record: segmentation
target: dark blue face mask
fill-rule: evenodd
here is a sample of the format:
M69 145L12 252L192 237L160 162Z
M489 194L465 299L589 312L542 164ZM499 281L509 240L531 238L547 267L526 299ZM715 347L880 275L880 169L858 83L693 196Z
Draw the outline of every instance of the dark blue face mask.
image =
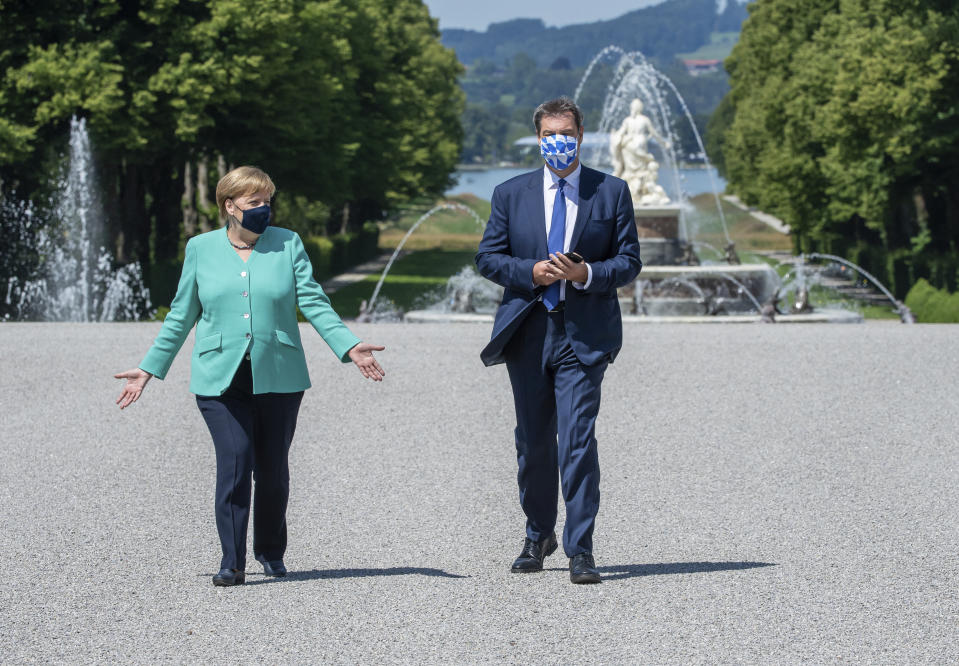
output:
M263 233L269 225L271 208L269 204L265 204L260 206L242 211L242 219L238 221L242 227L251 232L259 235Z

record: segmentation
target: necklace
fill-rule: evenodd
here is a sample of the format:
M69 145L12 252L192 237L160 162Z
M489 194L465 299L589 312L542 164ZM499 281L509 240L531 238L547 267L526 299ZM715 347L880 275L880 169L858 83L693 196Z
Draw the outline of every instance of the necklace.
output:
M256 245L256 240L251 243L247 245L239 245L233 242L227 233L228 240L233 247L239 250L245 250L254 249L255 243Z

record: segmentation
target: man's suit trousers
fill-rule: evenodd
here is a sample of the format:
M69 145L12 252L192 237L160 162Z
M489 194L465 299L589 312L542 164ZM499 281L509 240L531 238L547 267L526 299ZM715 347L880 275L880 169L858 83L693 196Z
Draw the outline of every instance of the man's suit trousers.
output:
M513 391L517 422L515 437L518 461L518 480L521 505L527 517L527 536L536 541L551 535L557 521L558 477L561 473L563 497L566 507L566 521L563 533L563 547L568 558L592 550L592 536L600 499L599 486L600 475L595 428L600 402L602 381L608 362L588 367L579 362L566 336L563 312L547 312L543 305L537 303L505 348L506 364Z
M254 518L253 548L256 558L269 560L282 559L287 545L286 512L289 494L288 452L293 438L303 392L253 394L250 361L243 360L228 390L221 396L197 396L197 404L209 428L215 448L217 472L215 496L216 523L223 554L220 567L244 570L246 562L246 541L251 499L251 474L256 487L253 494Z

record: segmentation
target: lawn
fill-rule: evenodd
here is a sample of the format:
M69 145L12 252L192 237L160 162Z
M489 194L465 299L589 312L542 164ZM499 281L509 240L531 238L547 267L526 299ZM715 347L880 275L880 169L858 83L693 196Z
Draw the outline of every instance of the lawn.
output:
M403 246L405 254L393 264L377 299L378 303L389 301L403 311L424 307L440 299L448 278L461 270L465 266L471 266L490 210L490 203L472 195L467 194L436 201L419 201L401 208L396 215L384 223L380 236L380 249L388 252L396 248L413 225L438 204L450 202L469 207L482 222L462 210L438 210L423 220ZM363 300L369 300L380 277L377 273L358 283L341 288L330 296L336 310L344 317L355 317Z
M388 274L377 300L381 302L391 301L395 306L405 311L425 307L442 297L448 278L466 266L472 266L476 249L475 245L469 250L458 249L434 248L420 250L407 254L396 261ZM334 307L341 316L349 318L357 316L362 300L369 300L381 275L371 275L362 281L342 288L330 295Z
M778 231L739 208L720 198L720 202L730 238L735 242L737 251L745 262L744 253L771 251L782 251L791 252L793 246L791 237ZM687 223L691 237L696 241L707 243L721 252L727 243L715 199L712 194L701 194L691 198L690 202L695 209L687 215ZM723 258L707 248L700 246L695 250L702 260L713 260Z
M438 249L475 251L490 213L490 203L470 194L463 194L437 201L421 201L403 208L392 218L386 221L380 233L380 247L384 249L392 249L396 247L411 227L438 204L450 202L468 207L476 213L479 221L471 215L461 210L438 210L423 221L403 247L408 250Z

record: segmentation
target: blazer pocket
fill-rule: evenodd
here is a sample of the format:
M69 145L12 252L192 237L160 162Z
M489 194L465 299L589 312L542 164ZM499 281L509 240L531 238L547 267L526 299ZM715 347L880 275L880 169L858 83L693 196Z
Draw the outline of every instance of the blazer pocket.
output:
M196 345L198 354L201 355L207 352L221 349L222 337L222 333L218 332L197 340Z
M589 220L590 223L601 225L608 226L615 224L615 218L605 218L601 219L597 218L594 218Z
M298 349L298 346L287 333L276 328L275 333L277 338L280 343L295 349Z

